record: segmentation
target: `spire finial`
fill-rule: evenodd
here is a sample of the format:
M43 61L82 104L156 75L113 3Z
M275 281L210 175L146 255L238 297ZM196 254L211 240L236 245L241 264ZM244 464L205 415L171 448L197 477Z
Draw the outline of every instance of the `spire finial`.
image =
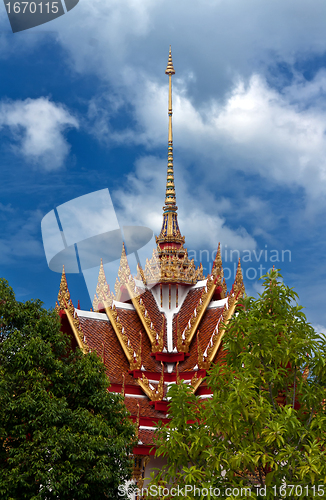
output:
M171 47L170 45L168 63L165 73L169 76L169 89L168 112L169 122L168 145L167 179L166 187L165 204L163 208L163 222L161 232L159 236L156 240L158 244L168 242L178 248L182 246L184 242L184 238L181 235L177 219L177 212L176 197L174 181L173 156L172 118L172 77L175 73L172 60Z
M56 309L58 312L61 310L65 309L70 302L71 301L70 296L69 290L68 288L64 265L63 264L63 269L61 279L59 291L56 305Z
M242 273L241 264L240 258L239 258L235 281L232 288L235 297L242 297L245 290L243 281L243 277Z
M197 283L197 280L203 280L202 267L195 270L194 262L188 259L187 251L184 247L185 239L181 234L178 224L176 198L174 182L172 123L172 77L175 73L172 60L171 47L170 47L167 67L165 72L169 78L169 104L168 111L169 123L168 146L167 179L166 187L165 204L163 208L163 220L161 230L159 235L156 239L157 247L157 252L153 253L152 259L146 263L145 274L148 284L153 279L155 271L152 270L156 267L157 271L155 282L163 283Z
M109 303L112 301L113 297L106 279L102 257L101 260L99 272L97 285L96 292L94 296L93 305L93 311L99 311L99 307L104 308L105 303Z
M167 67L165 72L169 77L169 95L168 114L169 118L168 139L168 156L167 175L166 194L165 201L165 205L164 209L171 208L173 207L173 211L177 211L174 180L173 161L173 146L172 123L172 77L175 73L172 60L171 46L170 45L168 61Z
M174 69L172 59L171 46L170 44L169 53L168 62L167 67L165 73L169 75L171 74L171 75L175 74L175 70Z
M115 288L116 300L120 301L122 293L122 288L128 280L131 273L128 262L125 246L124 241L122 245L122 250L119 268L118 275L116 279Z

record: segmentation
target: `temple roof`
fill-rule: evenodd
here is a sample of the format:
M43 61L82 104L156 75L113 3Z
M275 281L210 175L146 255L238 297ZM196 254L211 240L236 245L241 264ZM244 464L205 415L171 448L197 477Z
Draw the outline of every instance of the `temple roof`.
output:
M226 293L219 250L211 275L195 285L157 284L150 289L145 286L137 287L134 278L125 274L126 267L124 262L124 272L120 273L121 280L116 288L117 294L121 297L121 286L125 286L131 303L121 302L108 288L103 268L101 266L97 293L94 301L95 311L82 311L73 307L64 273L60 290L61 304L58 308L62 321L63 328L71 337L76 346L84 345L84 352L91 351L95 352L101 357L111 384L108 390L124 395L126 404L134 421L140 425L138 452L146 454L153 435L155 423L168 415L167 391L170 383L186 383L191 385L194 392L202 397L207 397L210 392L204 379L208 370L213 364L225 362L222 341L225 325L233 314L237 302L243 292L242 273L239 265L235 282L231 290ZM143 431L142 426L153 426L153 430ZM70 309L64 306L70 302Z
M114 292L109 289L102 261L93 303L93 311L84 311L74 308L70 295L64 270L62 276L56 309L61 317L62 329L72 338L72 347L79 347L83 352L94 351L101 357L111 384L108 390L124 395L126 405L138 427L139 444L136 453L148 454L152 441L155 423L168 417L167 391L170 383L188 383L199 397L208 397L210 392L205 381L206 372L214 363L224 363L223 338L225 326L233 315L236 305L244 290L240 261L233 286L228 293L224 277L219 245L211 273L205 279L201 265L196 269L193 260L189 260L184 238L181 234L178 226L173 164L172 116L172 76L175 72L170 49L166 73L169 77L169 109L168 162L166 192L161 233L156 239L157 247L143 269L138 267L137 277L131 274L125 249L123 245L119 269Z

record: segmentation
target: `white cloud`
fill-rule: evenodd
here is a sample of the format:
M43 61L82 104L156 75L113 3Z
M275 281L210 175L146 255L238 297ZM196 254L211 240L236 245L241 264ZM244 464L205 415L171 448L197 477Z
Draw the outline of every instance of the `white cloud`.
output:
M134 77L129 74L129 68L136 69L138 75L143 72L148 73L164 67L168 43L172 44L180 72L191 71L198 79L200 87L213 95L214 89L223 87L235 74L250 75L253 68L267 67L276 61L292 63L299 57L306 57L311 54L322 54L326 48L324 20L326 16L326 3L322 0L314 0L313 6L309 0L267 0L263 2L259 0L204 0L197 2L164 0L114 0L105 3L101 0L84 0L69 14L52 24L61 27L57 37L70 53L72 62L77 71L94 72L118 84Z
M185 162L192 160L210 183L218 181L221 170L230 169L256 173L277 183L303 187L310 196L321 196L325 188L325 100L326 78L325 73L319 73L314 80L307 82L297 73L293 83L280 91L270 87L263 76L277 62L289 64L291 73L295 61L326 51L326 40L324 36L325 1L315 0L313 8L308 0L271 1L249 0L216 1L204 0L200 5L183 0L178 2L154 0L115 0L105 3L100 0L84 0L73 11L51 24L60 28L56 38L70 54L71 65L77 72L94 73L110 84L111 93L105 104L110 107L108 115L99 111L103 104L96 95L90 106L89 116L96 136L121 144L136 143L145 144L149 149L164 144L166 123L167 79L163 74L166 63L168 43L172 42L174 62L177 73L174 79L174 129L177 147ZM131 111L131 126L118 133L109 126L110 114L115 112L125 103ZM67 146L61 134L61 159L67 152ZM31 158L30 149L24 142L23 149ZM76 127L69 118L65 123Z
M216 130L234 143L243 157L251 160L252 169L259 172L263 177L272 178L281 183L301 185L314 194L325 188L326 172L326 164L324 159L326 150L325 130L326 126L326 114L319 112L314 108L300 109L294 104L290 104L286 98L275 90L271 89L261 77L254 75L247 87L241 82L236 86L223 109L212 116L211 122L216 125ZM311 179L311 169L315 171L319 179ZM248 169L248 163L245 161L245 168Z
M14 213L14 210L10 204L6 205L4 205L4 204L0 202L0 214L1 212L6 213Z
M197 110L184 98L177 99L175 126L181 139L181 146L185 148L192 143L198 155L200 149L206 161L207 157L214 163L214 157L222 155L229 160L226 164L228 169L242 170L247 173L252 172L283 185L303 187L310 196L324 195L326 184L326 138L325 134L326 124L326 113L315 108L300 109L298 105L290 102L289 95L297 89L288 88L286 96L269 87L262 77L254 74L247 86L241 81L236 85L223 106L213 102L208 112ZM216 181L219 173L216 168L210 170L208 176Z
M294 62L325 53L324 21L326 14L326 3L321 0L315 0L313 8L308 0L272 0L264 2L257 0L204 1L199 4L186 1L123 0L104 3L100 0L84 0L73 12L75 23L71 23L71 14L61 17L58 40L69 53L72 68L82 73L94 73L110 85L110 97L105 101L109 108L107 115L100 110L103 104L94 97L90 109L90 117L97 137L121 144L135 143L144 144L150 149L164 144L166 127L167 79L163 74L167 60L168 43L172 43L174 64L177 73L174 79L174 129L177 149L184 162L193 162L211 184L218 181L222 170L250 172L289 187L303 187L310 197L318 196L322 200L325 187L325 100L326 76L321 73L308 83L294 69ZM118 133L110 127L110 115L125 104L130 111L130 126ZM278 63L283 63L295 76L293 83L284 89L286 78L276 69L274 79L281 91L268 86L265 76Z
M63 134L66 129L71 127L78 128L78 121L60 104L56 104L52 102L47 98L42 97L37 99L27 99L23 101L2 101L0 104L0 128L8 126L16 141L15 150L26 158L30 162L38 165L45 170L53 170L61 167L68 153L70 148Z
M263 181L290 188L297 187L303 188L308 198L308 202L316 208L324 205L326 185L326 92L326 76L323 72L310 82L296 81L281 92L269 86L261 76L253 75L247 85L240 79L221 105L217 100L212 100L201 107L196 107L187 95L185 82L181 80L176 81L173 98L174 119L173 124L178 163L177 170L182 160L187 164L192 162L207 190L220 184L221 173L231 182L237 171L259 175ZM166 107L167 103L167 87L147 80L142 80L142 85L134 87L129 97L133 106L136 124L132 127L118 132L102 128L103 135L115 143L142 143L150 150L166 144L166 134L162 133L167 127ZM271 229L274 224L273 217L265 202L256 197L247 197L243 211L255 213L261 219L261 226L257 228L257 233L263 234L263 224ZM319 94L318 105L312 104L312 96ZM325 103L323 109L319 101Z

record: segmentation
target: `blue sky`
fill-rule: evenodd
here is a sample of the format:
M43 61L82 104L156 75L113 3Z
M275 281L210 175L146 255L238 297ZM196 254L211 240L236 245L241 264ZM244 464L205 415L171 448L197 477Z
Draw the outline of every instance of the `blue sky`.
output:
M121 224L147 226L159 233L165 188L167 145L167 100L168 78L164 75L170 43L176 72L173 82L173 104L174 158L179 224L189 249L199 262L200 252L207 273L212 262L207 259L221 241L225 266L232 284L234 263L238 252L242 256L247 293L256 295L260 290L259 274L274 264L281 268L284 280L298 292L309 321L320 330L326 329L325 287L326 219L326 5L325 1L291 0L204 0L197 2L187 0L80 0L79 4L66 15L38 28L12 35L4 5L0 5L0 169L0 275L9 281L20 301L39 297L48 308L54 306L61 276L49 270L42 243L41 220L52 209L75 198L106 188L110 191ZM74 302L87 309L91 306L83 275L68 275L68 282Z

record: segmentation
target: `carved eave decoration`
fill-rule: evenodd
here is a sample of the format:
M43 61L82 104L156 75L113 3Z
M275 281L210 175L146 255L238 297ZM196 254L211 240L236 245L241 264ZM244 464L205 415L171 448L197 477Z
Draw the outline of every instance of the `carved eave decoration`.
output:
M139 279L143 284L145 288L147 287L147 283L145 275L141 265L138 262L137 267L137 274L136 279Z
M125 279L125 285L134 307L150 340L152 352L161 352L163 348L164 341L165 325L165 318L163 315L163 323L162 328L160 332L156 332L153 326L149 311L147 310L141 297L143 290L141 290L137 287L133 278L130 273L128 281Z
M144 374L143 372L142 377L137 379L140 386L151 401L160 401L163 399L164 393L164 378L163 363L161 363L162 367L162 371L160 380L156 388L150 383L148 379Z
M194 394L202 382L204 378L205 377L198 377L198 373L196 372L194 376L192 378L190 382L190 384L192 388L192 391ZM179 367L179 362L177 362L176 365L176 384L179 384L184 383L184 380L180 378Z
M112 302L111 306L105 303L105 311L117 337L130 365L130 370L141 369L141 351L142 337L140 334L140 343L137 353L133 348L123 326L120 321L117 310L114 304Z
M114 294L111 293L108 285L106 279L102 261L101 259L101 263L96 291L94 298L93 305L94 310L98 310L100 305L103 307L112 326L123 350L130 364L130 370L141 369L141 358L142 336L140 332L140 341L137 353L132 347L130 341L120 321L117 310L113 303L114 298ZM118 295L120 291L121 284L126 282L125 272L130 272L125 251L124 244L123 246L121 260L120 262L118 286Z
M195 393L199 387L203 380L203 377L198 377L198 376L197 372L192 378L191 380L191 384L193 391L193 393Z
M197 333L197 341L198 363L198 368L208 370L220 346L225 330L226 323L232 314L228 307L228 303L224 305L222 314L206 347L205 354L202 350L200 344L200 332Z
M136 484L138 489L142 490L145 478L144 476L146 468L150 460L150 456L142 455L138 455L134 458L133 465L133 471L132 478ZM138 440L138 428L137 430L136 436Z
M126 290L150 340L153 352L159 352L163 349L165 328L164 322L160 332L155 331L150 315L143 302L141 296L144 290L137 287L131 274L125 250L124 243L123 246L118 275L115 286L116 296L117 301L121 300L122 290L122 286ZM134 355L130 346L129 339L123 334L123 330L121 326L116 308L113 304L114 296L110 291L105 276L103 265L101 264L96 292L94 299L93 306L97 311L100 304L103 306L110 321L121 344L129 362L134 365ZM138 265L138 271L145 288L146 279L142 270ZM136 359L136 363L139 364L137 352Z
M185 236L182 236L180 230L178 229L173 235L173 236L164 235L156 236L155 238L156 244L165 243L176 243L181 245L180 249L184 254L185 248L184 250L183 246L185 243ZM164 211L164 206L163 209Z
M222 341L227 325L234 313L238 301L243 295L244 291L244 287L241 267L240 260L239 261L235 280L230 293L228 296L228 300L223 309L222 314L216 327L206 348L205 353L202 352L199 340L199 331L197 335L198 365L200 369L209 369L217 353Z
M85 355L89 351L88 347L84 341L84 336L81 328L79 319L71 300L70 294L67 283L64 267L63 266L63 270L60 285L57 302L55 308L59 314L61 310L66 314L68 321L78 345L78 346L82 351Z
M206 310L208 305L211 300L216 288L218 280L211 274L207 279L207 281L198 304L195 308L190 318L186 327L182 333L178 328L177 333L177 348L179 352L188 352L190 344L194 336L202 318Z

